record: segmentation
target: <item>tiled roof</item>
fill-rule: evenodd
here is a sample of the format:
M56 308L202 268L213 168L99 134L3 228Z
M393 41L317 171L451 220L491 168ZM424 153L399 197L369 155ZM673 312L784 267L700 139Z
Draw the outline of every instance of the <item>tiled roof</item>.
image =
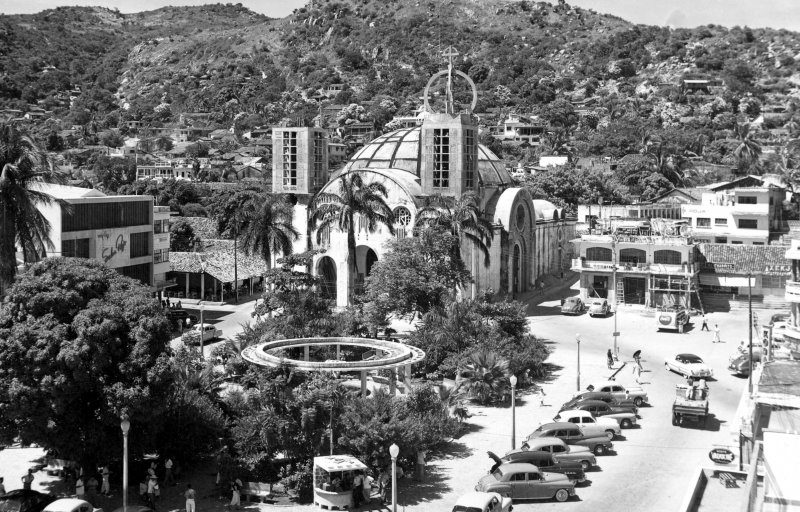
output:
M263 260L258 256L245 254L240 243L237 252L236 270L234 266L234 240L205 240L203 244L204 252L170 252L170 271L197 273L204 272L224 283L234 282L235 271L237 271L239 280L263 275L267 268Z
M712 271L717 264L725 265L724 273L737 274L744 274L751 273L755 275L772 274L789 274L791 262L785 258L786 246L768 245L762 246L750 245L706 244L698 244L698 260L701 264L702 271ZM721 273L718 265L716 272Z
M174 217L173 222L181 219L190 224L196 236L203 241L222 238L221 237L217 229L217 222L212 219L204 217Z

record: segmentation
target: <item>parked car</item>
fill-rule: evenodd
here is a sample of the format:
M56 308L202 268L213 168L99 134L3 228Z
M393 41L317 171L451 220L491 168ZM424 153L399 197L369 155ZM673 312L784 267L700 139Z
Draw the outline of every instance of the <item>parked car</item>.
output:
M543 437L555 437L561 439L570 445L587 446L595 455L602 455L613 449L613 445L606 435L598 436L590 436L585 434L576 424L565 422L555 422L542 424L528 436L528 439Z
M189 332L183 335L182 339L185 344L199 344L202 336L202 340L204 343L218 338L222 336L222 331L218 329L212 324L203 323L201 324L194 325Z
M511 512L513 509L511 497L504 497L496 492L485 492L473 491L460 496L451 512Z
M750 353L744 353L734 358L729 364L728 370L733 374L736 375L748 376L750 372ZM761 351L753 351L753 364L761 361Z
M581 461L565 460L560 460L555 457L550 452L539 450L532 451L528 449L510 450L502 458L498 458L494 461L501 464L507 462L516 462L529 463L538 467L541 471L565 474L571 480L580 483L586 481L585 472ZM495 455L490 452L490 456Z
M586 434L599 436L606 435L612 441L615 435L621 435L621 428L619 422L614 419L605 417L595 418L591 412L583 410L567 410L559 413L553 418L553 422L567 422L577 424Z
M563 502L575 495L574 489L575 485L565 475L557 473L543 473L534 464L520 463L507 463L501 465L494 472L482 477L475 489L480 492L495 492L505 496L510 496L512 500L527 499L554 499L559 502Z
M790 327L788 321L779 321L771 323L772 331L772 337L773 341L783 341L785 338L785 333Z
M591 467L596 465L596 458L586 446L573 446L567 445L562 439L553 437L542 437L538 438L528 438L529 451L544 451L552 454L557 461L570 461L579 462L584 471L588 471Z
M785 312L781 313L776 313L771 316L770 324L774 324L778 322L786 322L790 319L791 315L789 312Z
M0 495L0 512L41 512L47 505L56 500L54 496L31 490L16 489L10 491L3 495Z
M713 376L713 369L706 365L700 357L694 354L688 353L682 353L676 355L674 359L667 359L665 362L665 367L667 371L674 371L684 376L689 379L693 379L708 378Z
M102 509L96 508L87 501L81 499L71 498L61 498L63 499L58 499L48 504L43 510L43 512L102 512Z
M590 413L596 418L603 417L612 419L618 423L621 428L629 428L636 424L637 418L637 414L628 407L611 404L598 400L587 400L578 402L573 409L586 411Z
M565 300L561 307L561 314L572 315L578 315L584 312L585 308L585 305L579 297L570 297L565 299Z
M606 393L610 393L612 397L622 402L626 402L632 400L637 407L641 407L644 403L648 402L648 395L641 386L626 386L613 381L606 381L604 382L598 382L590 384L586 389L591 389L596 392Z
M590 304L588 309L588 313L590 317L594 317L595 315L599 315L605 317L610 313L610 307L606 299L593 299Z
M572 409L578 409L577 405L588 400L599 400L607 403L613 406L618 407L638 415L638 409L633 400L618 399L609 392L590 392L588 391L575 394L573 398L563 404L559 411L559 412Z

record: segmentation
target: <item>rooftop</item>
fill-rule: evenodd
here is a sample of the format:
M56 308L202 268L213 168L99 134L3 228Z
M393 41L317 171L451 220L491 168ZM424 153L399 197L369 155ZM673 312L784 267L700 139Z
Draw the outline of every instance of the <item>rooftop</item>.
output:
M757 275L768 273L777 273L781 275L788 273L788 269L784 272L785 268L791 264L786 258L786 246L778 246L735 245L725 244L713 244L706 243L698 245L698 262L703 263L718 263L732 264L732 269L727 273L742 274L751 273Z

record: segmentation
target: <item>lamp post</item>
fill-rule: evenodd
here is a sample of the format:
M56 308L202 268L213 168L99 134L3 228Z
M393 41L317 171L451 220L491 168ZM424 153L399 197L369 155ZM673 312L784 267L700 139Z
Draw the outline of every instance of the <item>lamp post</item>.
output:
M580 380L581 382L580 359L580 348L581 338L580 333L576 334L577 350L577 379L576 384L577 386L576 390L579 391L581 390L581 385Z
M396 472L397 464L397 458L399 454L399 447L394 443L390 446L389 451L392 462L392 512L397 512L397 470Z
M127 415L122 415L120 426L123 434L123 492L123 512L127 512L128 481L128 435L130 427L130 422Z
M749 353L749 359L748 363L749 367L748 376L748 391L752 396L753 388L752 378L753 368L753 349L752 345L753 341L753 329L754 327L753 322L752 299L752 273L747 273L748 281L748 309L749 313L748 317L749 347L748 351Z
M618 345L617 341L619 334L617 326L617 322L618 306L619 302L617 294L617 264L618 260L617 256L616 237L612 234L612 252L614 260L612 268L612 278L613 284L612 284L614 296L613 307L614 324L613 337L613 349L614 359L618 361Z
M204 311L204 306L201 300L199 304L200 308L200 333L199 348L201 359L204 358L203 350L204 334L204 317L203 319Z
M517 382L517 378L514 374L510 377L511 391L512 413L511 440L511 450L515 449L515 389Z

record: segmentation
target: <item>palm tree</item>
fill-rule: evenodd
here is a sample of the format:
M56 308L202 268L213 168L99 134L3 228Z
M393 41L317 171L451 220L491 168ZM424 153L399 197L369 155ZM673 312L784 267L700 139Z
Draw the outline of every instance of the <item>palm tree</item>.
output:
M321 192L314 198L309 219L309 231L317 229L317 243L321 242L322 233L327 229L334 227L347 234L349 280L358 273L356 258L355 223L357 215L364 220L368 231L373 233L380 224L386 226L390 233L394 236L393 214L385 199L388 195L387 189L383 184L376 182L365 183L362 173L350 172L341 175L337 180L339 187L339 193L331 192ZM349 286L351 293L353 287Z
M744 123L736 125L735 133L739 144L735 149L733 153L736 159L737 169L742 175L757 163L762 151L759 143L755 140L753 132L749 123Z
M293 251L293 242L299 238L299 231L292 225L293 213L292 206L282 197L267 196L260 206L252 205L254 208L248 212L242 226L242 243L244 251L249 254L258 253L265 262L268 268L272 268L272 258L278 251L283 255L290 255Z
M502 397L508 385L509 362L501 358L494 352L486 350L478 350L471 354L468 361L461 369L457 378L456 390L461 392L480 403L485 404Z
M40 149L32 138L20 131L14 125L0 125L0 292L13 281L17 271L16 248L18 244L22 249L25 262L36 261L45 255L47 250L55 250L49 237L51 225L37 207L60 203L55 198L36 188L37 182L64 183L66 178L54 171L44 152Z

